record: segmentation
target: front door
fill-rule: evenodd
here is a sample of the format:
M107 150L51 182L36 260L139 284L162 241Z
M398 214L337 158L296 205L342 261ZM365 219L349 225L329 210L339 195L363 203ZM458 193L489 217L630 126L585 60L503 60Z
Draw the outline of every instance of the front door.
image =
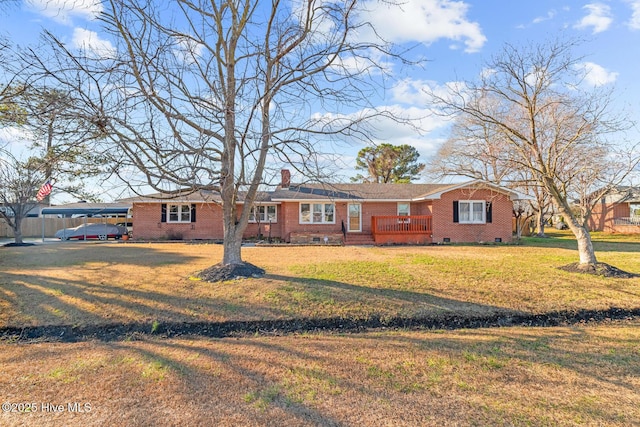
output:
M361 204L357 203L349 203L348 206L348 232L361 232L362 228L361 221L362 221L361 214Z

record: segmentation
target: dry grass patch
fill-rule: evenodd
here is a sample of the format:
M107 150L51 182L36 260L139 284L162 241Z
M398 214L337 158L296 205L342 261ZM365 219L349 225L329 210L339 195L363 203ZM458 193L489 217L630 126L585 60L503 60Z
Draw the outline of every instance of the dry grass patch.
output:
M90 403L90 413L0 413L0 425L64 425L73 426L110 425L204 426L211 425L396 425L400 426L487 425L523 425L532 426L587 425L629 426L640 422L640 323L622 325L541 329L535 328L417 332L381 332L352 335L314 335L211 340L203 339L158 340L112 343L42 344L21 345L0 344L0 386L2 401L64 404L71 402Z
M466 246L370 248L358 247L254 247L244 249L245 260L266 269L266 276L259 279L213 283L198 280L193 274L220 260L222 253L221 245L92 243L86 242L17 248L2 248L0 263L0 326L85 325L121 322L164 322L284 319L310 317L319 318L334 317L367 318L373 316L429 316L442 313L483 315L505 310L532 313L566 310L640 307L640 278L618 279L587 276L562 271L557 268L574 260L575 251L561 247L572 242L560 241L559 247L525 246ZM628 271L640 272L637 243L607 243L608 250L600 253L601 260Z

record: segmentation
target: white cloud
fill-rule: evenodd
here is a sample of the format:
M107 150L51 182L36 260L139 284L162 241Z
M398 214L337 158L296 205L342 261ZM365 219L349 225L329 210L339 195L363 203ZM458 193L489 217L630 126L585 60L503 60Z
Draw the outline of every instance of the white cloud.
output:
M25 0L25 4L29 10L66 25L72 25L72 18L75 17L88 20L95 20L103 10L102 3L98 0Z
M615 72L611 72L607 70L603 67L595 63L591 62L585 62L579 65L584 70L585 74L585 81L589 84L593 86L601 86L607 84L614 83L617 78L619 73Z
M107 40L101 39L96 32L80 28L75 28L73 33L72 42L73 47L83 50L87 53L92 53L101 58L112 58L115 56L116 50L112 44Z
M449 99L452 93L465 93L465 87L463 82L457 82L453 81L442 84L432 81L408 79L401 80L391 89L392 101L412 105L422 109L427 109L432 102L432 95L445 99ZM436 110L429 109L430 115Z
M371 7L367 12L363 12L361 18L366 21L371 23L380 37L387 41L396 43L413 42L419 42L428 45L442 39L453 40L459 43L463 43L467 52L476 52L480 50L487 40L479 24L468 20L466 15L469 8L468 4L461 1L443 0L405 0L399 4L393 3L385 4L381 2L374 7L371 2L366 3Z
M181 61L188 64L193 64L197 63L198 59L201 55L204 49L204 45L193 38L189 36L185 35L184 36L176 37L177 42L176 46L173 50L175 56Z
M480 71L479 76L482 79L488 79L495 75L497 73L496 69L492 68L484 68Z
M358 130L365 132L375 142L387 142L398 144L408 140L421 140L427 135L441 131L448 126L449 120L445 117L434 114L426 105L421 107L406 107L399 105L387 105L371 109L365 109L349 114L316 113L311 117L318 127L333 128L337 129L350 123L358 125ZM349 139L345 137L346 142L350 144L357 144L363 142L358 138Z
M613 22L613 18L611 16L611 10L608 5L601 3L589 3L582 8L587 11L587 15L582 18L574 27L580 29L592 28L593 35L607 30Z
M420 136L434 132L448 126L450 120L439 115L435 115L426 105L422 107L404 107L397 105L384 106L382 109L398 117L404 118L410 122L408 123L399 122L387 117L382 117L376 120L376 127L378 131L374 136L383 141L397 140L402 139L414 139Z
M640 0L629 0L628 2L632 10L632 15L630 19L627 24L631 30L640 30Z
M348 56L336 58L332 65L332 69L339 74L357 74L368 73L378 75L383 71L388 72L392 72L394 64L384 55L379 50L369 49L368 54L359 56Z
M29 147L34 139L34 135L30 132L19 126L7 126L0 129L0 149L5 150L9 152L16 157L20 157L27 152Z
M537 24L541 23L545 21L552 20L557 14L557 10L553 9L548 12L546 16L543 16L537 17L533 20L533 24Z
M410 79L405 79L398 82L391 90L392 100L399 103L421 106L419 105L425 106L429 104L429 99L424 89L428 88L439 87L436 82Z
M434 114L428 107L410 107L406 108L398 105L390 105L381 108L399 117L407 118L411 123L405 123L394 120L389 117L382 116L375 120L375 128L371 131L372 143L389 143L395 145L407 144L416 148L421 153L421 161L425 161L436 152L443 139L443 135L447 134L450 124L450 120L443 116Z

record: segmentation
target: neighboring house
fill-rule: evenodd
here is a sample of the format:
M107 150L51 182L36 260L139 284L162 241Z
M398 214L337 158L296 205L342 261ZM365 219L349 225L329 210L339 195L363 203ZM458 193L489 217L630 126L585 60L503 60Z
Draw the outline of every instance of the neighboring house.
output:
M374 244L422 244L446 242L509 242L512 238L513 201L528 197L517 192L482 181L453 184L291 184L289 171L282 170L282 184L272 191L262 193L251 208L250 221L245 233L246 238L261 236L292 243L309 244L317 243ZM195 193L169 196L160 194L128 199L133 204L134 239L223 239L222 212L219 195L201 190ZM239 202L239 211L244 208L243 202Z
M29 218L38 217L40 211L45 205L33 202L34 206L29 210L25 216L25 218ZM8 206L4 204L0 203L0 212L6 213L10 217L14 217L15 214L11 206Z
M599 203L595 206L589 221L589 228L593 231L599 231L623 233L640 233L640 188L636 187L623 186L619 186L602 197Z

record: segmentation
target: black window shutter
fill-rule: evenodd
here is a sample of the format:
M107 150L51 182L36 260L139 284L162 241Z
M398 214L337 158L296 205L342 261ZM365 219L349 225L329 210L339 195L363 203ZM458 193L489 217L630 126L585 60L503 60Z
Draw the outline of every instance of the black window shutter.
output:
M453 221L454 223L458 223L459 221L459 205L458 201L453 201Z
M196 222L196 204L191 204L191 222L194 223Z
M161 204L161 222L167 222L167 204Z
M487 203L486 201L486 223L492 223L492 203L488 201Z

